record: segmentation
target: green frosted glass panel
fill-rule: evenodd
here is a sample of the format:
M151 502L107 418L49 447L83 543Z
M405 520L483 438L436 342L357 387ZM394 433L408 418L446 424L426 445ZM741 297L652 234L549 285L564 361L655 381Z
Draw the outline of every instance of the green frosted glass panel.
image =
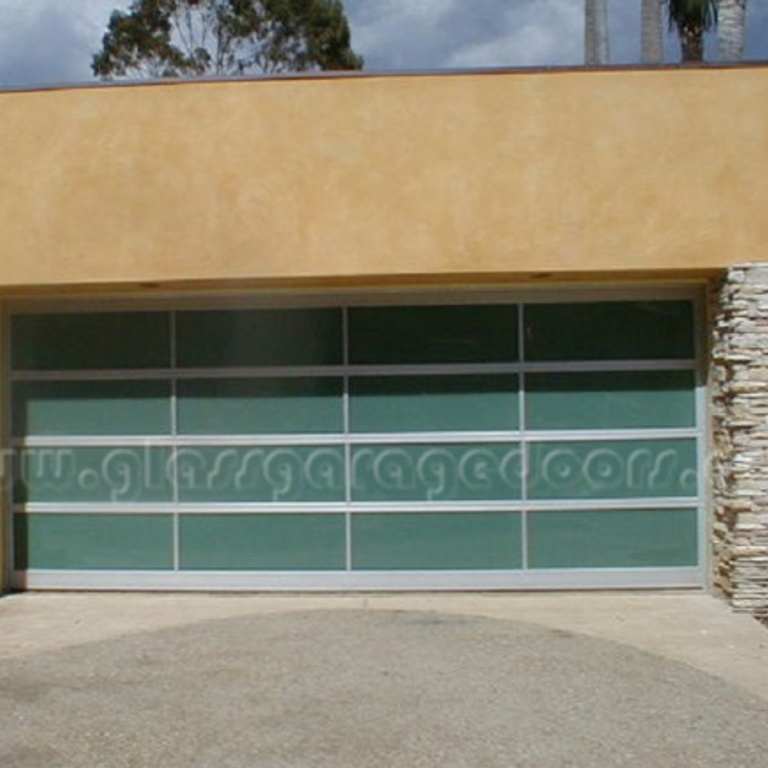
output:
M538 430L648 428L686 428L695 426L695 377L692 371L625 371L619 372L560 373L530 374L526 375L526 425L528 429Z
M170 364L170 321L167 312L127 312L123 313L84 313L19 315L12 318L12 366L18 370L67 370L167 368Z
M474 513L419 513L355 514L352 519L353 570L479 570L518 569L522 567L520 513L502 512Z
M269 434L292 433L343 433L343 384L341 379L327 378L268 378L264 379L216 379L181 381L177 385L178 403L178 429L181 434Z
M199 311L178 312L176 318L177 340L177 364L182 367L294 366L323 365L337 365L343 363L342 316L340 309L272 309L264 310Z
M353 501L424 501L501 500L521 498L521 450L517 444L489 444L362 445L353 447L352 454L354 473L352 495Z
M64 381L16 382L13 386L13 400L12 423L14 435L105 435L170 434L170 415L171 409L170 386L166 381Z
M129 502L166 502L172 500L172 454L170 449L161 448L107 447L89 447L85 448L25 448L18 454L14 496L16 503Z
M99 514L34 514L14 516L15 538L14 549L17 569L69 569L74 570L97 569L110 570L129 569L140 570L173 569L173 521L170 515L148 514L133 515Z
M557 568L624 568L696 566L698 562L697 512L693 509L654 510L622 510L529 512L527 522L529 565L534 569Z
M342 446L251 446L245 447L181 447L177 453L177 465L180 500L184 502L255 502L266 503L289 502L325 502L344 501L345 495L344 451Z
M349 314L350 363L355 364L399 364L516 362L518 358L518 308L514 305L485 305L481 306L410 306L353 308Z
M362 377L350 380L350 423L352 432L443 431L488 431L517 429L519 424L518 376L505 376L454 375L443 376Z
M697 453L695 440L663 440L589 441L534 443L529 447L528 497L532 499L678 497L697 495Z
M533 304L525 306L525 354L529 361L564 361L626 359L674 359L695 357L693 303L686 301L636 301L558 304Z
M344 570L346 562L346 527L344 514L279 514L259 515L205 514L182 516L180 523L180 560L182 569L231 570Z

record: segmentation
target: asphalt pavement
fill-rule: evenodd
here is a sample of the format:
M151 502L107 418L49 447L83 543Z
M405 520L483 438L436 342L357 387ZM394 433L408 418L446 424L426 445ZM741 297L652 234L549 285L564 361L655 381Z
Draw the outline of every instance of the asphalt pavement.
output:
M332 609L255 613L198 620L191 616L183 623L0 657L0 767L5 768L563 768L758 768L768 765L768 699L682 662L621 643L530 622L429 610ZM0 642L4 607L0 600Z

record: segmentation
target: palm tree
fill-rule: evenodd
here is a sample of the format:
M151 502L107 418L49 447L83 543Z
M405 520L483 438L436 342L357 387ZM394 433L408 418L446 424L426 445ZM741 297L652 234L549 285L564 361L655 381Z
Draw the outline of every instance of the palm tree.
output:
M721 61L742 61L744 54L744 47L746 23L747 0L719 0L718 6L718 37L719 57Z
M665 0L668 13L669 27L677 31L681 45L681 56L683 62L702 62L704 58L704 34L717 24L718 0Z
M663 42L662 0L642 0L641 13L641 63L646 64L662 64L664 59Z
M589 66L594 66L607 64L609 60L609 37L608 33L607 0L585 0L585 63Z

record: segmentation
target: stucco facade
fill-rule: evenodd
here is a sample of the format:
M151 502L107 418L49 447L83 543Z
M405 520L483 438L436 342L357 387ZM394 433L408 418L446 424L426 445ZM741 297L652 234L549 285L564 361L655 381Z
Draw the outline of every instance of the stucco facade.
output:
M90 289L218 286L369 283L385 281L492 281L701 277L731 264L763 259L768 223L762 213L768 185L761 160L768 145L768 70L759 68L548 72L192 83L0 94L0 148L6 168L0 183L0 250L4 256L0 290L17 292L74 287Z
M447 290L458 292L506 286L513 290L564 292L578 286L625 289L682 286L704 293L735 265L766 259L768 178L768 68L729 68L472 73L448 75L315 77L258 81L177 83L0 93L0 149L6 169L0 181L0 301L94 299L147 300L294 291ZM733 593L737 605L746 608L722 574L733 542L718 527L714 583ZM718 479L733 459L731 447L717 437ZM701 327L702 344L709 344L710 328Z

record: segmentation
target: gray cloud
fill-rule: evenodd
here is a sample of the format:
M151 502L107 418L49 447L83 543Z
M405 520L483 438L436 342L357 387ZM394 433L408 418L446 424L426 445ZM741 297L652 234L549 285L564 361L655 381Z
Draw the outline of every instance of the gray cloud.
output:
M124 2L112 0L5 0L0 7L0 87L48 85L57 83L80 82L92 80L90 68L91 57L98 48L111 11L117 6L125 6Z
M346 0L345 5L352 29L354 47L365 56L367 69L416 69L437 67L455 37L455 32L447 41L436 31L443 19L452 17L462 0L423 0L409 2L402 0L378 0L374 3L369 0Z
M474 33L459 40L449 59L449 64L455 66L528 66L579 64L583 58L583 10L578 0L521 0L509 5L500 13L498 9L499 3L486 0L487 14L483 24L472 23L469 6L464 3L458 29L465 27Z

